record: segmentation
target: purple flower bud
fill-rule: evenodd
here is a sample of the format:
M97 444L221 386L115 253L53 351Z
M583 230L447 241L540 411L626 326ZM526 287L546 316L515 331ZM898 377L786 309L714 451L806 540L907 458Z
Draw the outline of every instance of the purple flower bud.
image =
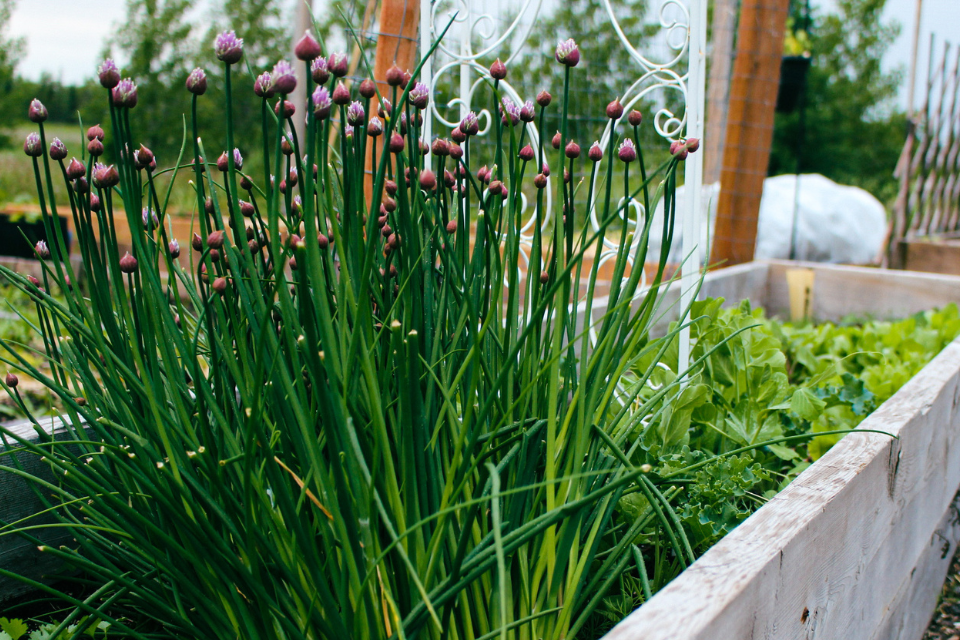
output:
M573 39L559 42L557 46L555 56L557 61L562 64L569 67L576 67L580 60L580 53L577 45Z
M330 74L327 60L322 57L317 57L311 64L311 73L313 80L319 85L324 85L330 76Z
M551 142L553 149L559 149L562 137L560 132L558 130L552 138Z
M603 157L603 151L599 143L599 141L595 141L591 146L588 152L588 157L591 161L595 162L599 162Z
M521 160L525 162L528 162L534 159L535 155L535 152L531 145L527 144L520 151L518 155Z
M85 177L81 176L72 182L74 192L80 194L86 193L89 189L89 186Z
M329 92L326 88L321 86L314 91L312 98L314 112L314 116L319 120L323 120L329 115L332 105L332 101Z
M367 135L371 137L377 137L383 133L383 126L381 121L378 116L373 116L370 120L367 126Z
M235 32L231 30L223 32L216 37L214 44L215 54L218 59L228 64L235 64L241 60L243 53L243 40L236 37Z
M271 74L268 72L264 72L258 76L255 80L253 89L255 94L259 97L264 98L269 98L273 97L272 82Z
M5 377L5 382L8 387L12 388L16 388L19 384L19 380L17 376L12 373L8 373Z
M141 144L139 149L134 151L133 156L135 166L139 169L148 168L154 160L154 155L150 149Z
M389 68L386 73L386 81L389 86L398 87L403 84L403 71L395 64Z
M368 78L366 78L360 83L358 91L361 96L366 99L372 99L376 93L376 85L374 81Z
M271 80L270 91L283 95L289 95L295 90L297 82L295 71L290 63L286 61L278 61L275 65L271 73Z
M448 148L450 157L457 161L463 157L463 149L459 145L455 143L451 143Z
M304 61L309 61L318 58L321 54L321 49L319 43L307 30L295 46L294 52L297 58Z
M225 236L224 232L221 230L217 230L210 233L207 238L207 245L212 249L216 249L218 250L223 247Z
M64 144L60 139L55 137L51 143L49 153L51 159L59 161L67 157L67 150Z
M618 156L621 161L628 164L636 160L637 156L636 148L632 139L626 138L621 145L618 151Z
M229 158L227 152L223 152L217 161L217 167L222 172L227 172L229 168ZM234 165L237 170L241 169L243 164L243 160L239 150L235 148L233 153Z
M700 144L700 140L697 138L687 138L685 145L687 149L690 153L696 152L699 148Z
M431 149L433 154L439 157L444 157L449 155L449 144L445 140L441 138L436 138L432 144Z
M629 124L635 127L640 125L642 121L642 115L640 111L636 110L631 110L628 115L628 120Z
M459 125L459 129L468 136L475 135L479 132L479 124L478 119L475 113L471 111L466 114Z
M572 141L569 141L565 148L565 154L567 158L574 159L578 158L580 154L581 150L579 145Z
M49 248L47 244L44 240L39 240L36 244L34 248L36 254L39 259L44 260L49 259L51 254Z
M119 184L119 175L117 170L114 165L108 166L101 163L96 163L93 170L92 176L94 185L100 188L109 188Z
M380 102L378 109L378 114L380 118L385 120L389 120L392 113L392 105L389 99L388 100L385 96Z
M535 118L535 109L533 101L527 100L520 109L520 120L526 123L532 122Z
M138 264L137 260L127 251L124 256L120 259L119 264L120 271L127 274L131 274L137 270Z
M112 90L112 97L114 105L120 107L132 108L136 106L138 98L137 90L137 86L129 77L120 81Z
M251 203L246 201L240 200L239 202L241 214L245 217L253 217L256 211L254 205Z
M411 104L416 108L422 110L426 108L429 98L429 88L423 83L418 81L410 91L408 95L408 98Z
M343 132L346 139L351 140L354 135L354 126L349 124L344 126Z
M76 180L85 176L86 171L84 165L74 157L71 160L66 169L66 174L69 180Z
M108 58L102 62L98 69L98 73L100 84L107 89L112 89L117 86L120 81L120 72L113 60Z
M419 180L421 188L427 191L432 191L436 188L437 184L436 176L432 170L428 169L424 169L420 174Z
M99 198L96 194L91 194L89 204L90 202L90 210L94 212L99 212L101 209L101 202Z
M104 132L99 124L91 127L87 129L86 136L88 141L93 141L91 140L97 139L101 141L104 139Z
M348 69L348 62L346 54L342 52L334 52L328 57L327 62L329 72L336 77L341 78L347 75Z
M456 143L462 143L466 140L466 136L458 125L451 132L451 139Z
M547 107L552 101L552 97L550 93L545 90L541 90L536 97L537 104L543 108Z
M104 148L102 142L98 139L95 138L88 143L87 148L89 154L94 157L98 157L103 154Z
M394 132L391 137L389 143L389 151L396 154L404 152L405 145L404 138L398 133Z
M275 113L279 116L285 118L292 118L296 111L295 105L290 100L278 100L274 108ZM282 116L281 113L281 106L282 108Z
M504 63L503 64L499 58L490 66L490 73L491 77L497 80L502 80L506 77L507 73L507 69Z
M619 119L622 115L624 110L622 105L618 99L616 99L609 103L606 108L606 114L609 119L614 120Z
M512 99L508 97L503 97L501 103L501 111L504 123L512 126L517 124L520 120L520 107L514 103Z
M544 161L541 168L541 173L542 173L547 177L551 176L551 172L548 163Z
M478 169L476 174L478 181L485 184L489 184L492 176L492 171L485 165Z
M168 243L168 250L171 258L175 259L179 257L181 250L178 240L174 239Z
M28 118L35 123L41 123L48 119L48 110L39 100L35 98L30 103L28 110Z
M226 278L222 277L217 277L214 281L212 287L215 292L219 295L224 295L226 291L227 285Z
M337 83L337 85L332 95L332 99L335 104L343 106L349 104L351 98L349 90L344 85L342 81Z
M159 221L156 212L151 211L149 207L144 207L142 210L142 221L144 229L148 231L159 227Z
M547 185L547 177L543 173L539 173L534 179L534 184L537 189L544 189Z
M31 157L37 157L41 156L43 152L41 140L39 134L34 131L26 136L24 144L24 150L25 154Z
M200 68L195 68L188 76L185 85L189 92L195 95L203 95L207 88L207 79L204 70Z
M355 127L360 126L363 124L365 117L365 112L362 104L358 101L353 101L346 110L346 117L348 124Z

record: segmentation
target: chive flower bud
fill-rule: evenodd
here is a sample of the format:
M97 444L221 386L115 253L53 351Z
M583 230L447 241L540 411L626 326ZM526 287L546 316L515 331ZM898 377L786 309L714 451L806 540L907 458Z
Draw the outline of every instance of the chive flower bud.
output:
M347 75L348 69L348 62L346 54L342 52L334 52L328 57L327 61L329 72L336 77L341 78Z
M112 90L112 96L113 104L119 107L134 108L138 100L137 86L129 77L120 81Z
M498 58L491 66L489 71L492 78L498 80L502 80L506 77L507 73L507 69L504 63Z
M49 152L50 154L50 158L57 161L64 159L67 155L67 150L64 144L60 139L55 137L51 143Z
M429 89L426 84L418 81L410 91L408 95L408 98L411 104L417 109L422 110L426 108L429 100Z
M614 120L619 119L622 115L624 110L622 105L618 99L616 99L609 103L606 108L606 114L609 119Z
M225 236L223 230L217 230L210 233L207 238L207 245L212 249L218 250L223 247Z
M381 121L378 116L373 116L370 120L367 126L367 135L371 137L377 137L383 133L383 126Z
M642 121L642 113L637 110L631 110L628 115L628 120L629 124L636 127L640 125Z
M576 67L580 60L580 53L577 45L573 39L569 39L564 41L559 42L556 49L555 57L558 62L568 67Z
M448 234L454 234L457 230L458 223L456 219L451 219L446 225L446 230Z
M362 103L358 101L353 101L346 110L346 117L348 124L355 127L360 126L363 124L365 117L365 112Z
M697 138L687 138L685 145L687 149L690 153L696 152L699 148L700 144L700 140Z
M289 156L293 154L293 148L292 143L289 137L285 135L281 142L281 150L283 154Z
M349 90L344 85L342 81L337 83L337 85L333 92L332 97L333 102L338 105L344 106L350 103L351 98Z
M386 81L389 86L398 87L403 83L403 72L397 65L393 65L386 71Z
M5 382L8 387L12 388L16 388L19 384L19 380L16 375L12 373L8 373L5 378Z
M271 74L268 72L264 72L255 78L254 87L254 92L258 97L265 98L269 98L273 97L272 82Z
M570 141L565 148L565 154L567 158L574 159L578 158L580 154L581 150L579 145L572 141Z
M324 87L320 86L314 92L312 98L314 112L314 116L319 120L325 120L330 112L332 106L332 102L329 91Z
M229 158L227 153L225 150L218 159L216 165L221 172L227 172L229 168ZM243 160L242 156L236 147L233 152L234 166L237 170L241 169L243 165Z
M37 157L41 156L43 152L41 140L39 134L34 131L26 136L24 144L24 150L25 154L31 157Z
M387 194L392 197L395 196L398 190L398 186L396 182L388 179L385 183L384 187Z
M477 170L476 177L481 183L488 184L490 183L492 176L492 171L485 165Z
M360 83L359 88L359 94L364 98L370 100L376 93L376 85L373 80L366 78Z
M274 108L275 113L280 117L287 118L291 118L295 114L296 110L295 105L291 101L285 100L278 100ZM282 108L282 115L281 112L281 106Z
M209 197L207 197L204 203L204 210L206 214L213 215L216 210L213 199Z
M431 191L435 190L437 183L436 176L432 170L428 169L425 169L420 173L419 180L421 188L427 191Z
M535 152L531 145L527 144L519 152L518 156L522 161L527 162L533 160L535 156Z
M133 156L135 166L139 169L147 168L154 159L154 155L151 150L150 150L141 144L139 149L134 151Z
M104 148L102 142L98 139L94 139L89 141L87 146L87 150L90 155L94 157L97 157L103 154Z
M541 172L542 173L547 177L549 177L551 173L550 170L548 163L545 160L542 165Z
M508 97L504 97L501 101L502 122L506 125L513 126L519 123L520 119L520 107L514 103L512 99Z
M318 58L321 54L321 49L319 44L315 38L311 35L309 31L305 31L304 35L298 42L295 47L294 52L297 58L304 61L310 61Z
M137 260L127 251L124 256L120 259L119 264L120 271L127 274L131 274L137 270L138 264Z
M603 151L599 143L599 141L595 141L591 146L588 152L588 157L591 161L595 162L599 162L603 157Z
M41 123L48 119L48 110L39 100L35 98L30 103L28 110L28 118L35 123Z
M535 109L533 101L527 99L521 107L519 115L521 121L527 123L532 122L535 118Z
M178 242L175 238L169 242L168 247L169 254L172 259L177 259L180 255L181 250Z
M621 145L618 151L618 156L621 161L628 164L636 160L637 156L637 153L635 145L632 139L626 138Z
M110 188L119 184L119 175L117 170L114 165L105 165L101 163L96 163L92 175L94 185L100 188Z
M389 99L388 100L385 96L380 102L378 109L378 116L382 119L389 120L392 114L392 105Z
M228 65L237 63L241 60L243 53L243 40L236 37L235 31L230 30L222 32L215 38L214 47L215 54L218 59Z
M99 198L96 194L90 194L90 210L94 212L100 212L102 204Z
M91 141L95 139L102 141L105 136L104 131L99 124L91 127L87 129L86 136L87 140Z
M459 128L466 136L477 135L479 131L479 122L476 114L472 111L467 113L460 123Z
M395 131L391 136L389 143L389 151L396 154L398 153L402 153L405 147L404 137Z
M289 95L295 90L297 83L296 75L292 65L288 62L283 60L276 63L271 73L271 91L283 95Z
M537 189L544 189L547 185L547 177L543 173L539 173L534 179L534 184Z
M253 184L251 180L246 176L241 176L240 183L241 188L249 192L253 189Z
M412 78L412 75L408 68L408 70L403 71L402 81L403 79L403 86L407 86L409 85Z
M39 259L44 260L49 259L51 255L49 248L45 240L39 240L35 245L34 249L36 254Z
M74 157L71 160L66 169L66 174L69 180L76 180L85 176L86 171L84 165Z
M159 227L159 221L156 212L151 211L147 206L142 209L142 221L144 229L148 231Z
M241 214L245 217L251 218L255 213L255 208L253 204L246 201L240 200L239 203Z
M89 190L89 186L85 177L81 176L72 182L74 192L80 194L85 193Z
M324 85L330 76L330 73L327 60L322 57L317 57L311 64L311 73L313 80L319 85Z
M558 130L552 138L551 143L554 149L559 149L561 141L561 134Z
M104 60L98 68L98 75L100 84L107 89L112 89L118 85L120 81L120 72L114 61L108 58Z
M448 147L450 157L457 161L459 161L463 156L463 150L458 144L454 143L450 143Z
M226 278L222 277L217 277L214 281L212 287L217 294L222 296L225 293L227 286Z
M547 90L541 90L536 97L536 101L539 106L543 108L548 107L552 100L552 96Z
M456 143L462 143L466 140L466 136L460 128L461 127L457 126L451 132L451 139Z
M197 252L201 252L203 249L203 243L201 238L198 233L194 233L192 238L191 245L193 249Z
M432 144L431 149L433 154L439 157L444 157L449 155L449 145L446 140L440 138L436 138Z
M185 83L187 90L191 93L198 96L204 94L207 88L207 79L204 70L200 68L195 68L188 76Z

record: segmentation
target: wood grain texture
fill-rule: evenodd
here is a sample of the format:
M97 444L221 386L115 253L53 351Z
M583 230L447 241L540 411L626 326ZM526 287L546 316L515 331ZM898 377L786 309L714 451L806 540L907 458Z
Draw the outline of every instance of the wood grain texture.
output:
M900 241L900 254L903 259L903 268L914 271L928 272L955 275L960 275L960 242L953 240L932 241L927 240Z

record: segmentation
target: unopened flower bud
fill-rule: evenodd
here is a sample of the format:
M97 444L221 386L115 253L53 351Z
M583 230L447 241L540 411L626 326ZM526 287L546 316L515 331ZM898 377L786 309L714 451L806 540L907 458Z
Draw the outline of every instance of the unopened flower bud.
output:
M555 57L558 62L568 67L576 67L580 60L580 53L577 45L573 39L559 42L556 49Z
M637 156L636 148L632 139L627 138L622 143L618 151L618 156L621 161L628 164L636 160Z
M623 113L623 107L619 100L615 98L615 100L609 103L606 108L606 114L609 119L615 120L621 117Z
M272 78L270 72L265 72L256 77L254 84L254 92L258 97L265 98L271 98L274 94L272 88Z
M541 90L536 97L536 101L539 106L543 108L548 107L552 100L552 96L547 90Z
M311 64L311 74L314 81L319 85L324 85L330 76L328 64L326 59L322 57L317 57Z
M120 271L127 274L131 274L137 270L138 264L137 260L127 251L124 256L120 259L119 264Z
M16 375L12 373L8 373L5 378L5 382L8 387L12 388L16 388L19 384L19 380Z
M169 241L168 248L169 254L171 258L175 259L180 256L181 249L178 241L176 239Z
M135 166L140 169L147 168L154 159L154 155L150 149L141 144L139 149L134 151L133 155Z
M432 170L428 169L424 169L420 175L419 180L421 188L427 191L431 191L435 190L437 183L436 176Z
M75 179L73 183L73 189L75 193L81 194L86 193L89 189L89 184L84 176L80 176L79 178Z
M398 186L396 182L392 180L386 180L384 187L387 194L392 197L395 196L398 190Z
M101 202L99 198L96 194L91 194L89 202L90 206L90 210L94 212L99 212L102 206Z
M636 127L640 125L642 121L642 113L637 110L631 110L628 115L628 120L629 124Z
M51 254L49 248L47 244L44 240L39 240L36 244L34 248L35 253L39 259L44 260L49 259Z
M310 61L318 58L321 54L321 49L319 44L315 38L311 35L309 31L306 31L301 39L297 43L295 47L294 52L297 58L304 61Z
M436 138L431 146L431 150L433 154L439 157L444 157L449 155L449 145L446 140L440 138Z
M341 78L345 76L348 72L348 62L346 54L342 52L334 52L329 56L327 61L329 72L336 77Z
M467 136L462 131L458 125L451 132L451 138L455 143L460 144L465 141Z
M389 151L396 154L404 152L405 145L404 138L398 133L394 132L390 137L389 146Z
M570 141L565 148L565 154L567 158L574 159L578 158L580 154L581 150L579 145L572 141Z
M94 185L100 188L110 188L119 184L119 174L114 165L107 166L101 163L96 163L92 175Z
M297 83L296 74L291 64L284 59L276 63L271 73L271 83L270 88L273 93L284 95L289 95L295 90Z
M71 160L66 169L66 174L69 180L76 180L85 176L86 171L84 165L74 157Z
M87 140L91 141L95 139L102 141L105 135L103 130L99 124L91 127L87 129L86 136Z
M202 238L196 233L194 233L192 238L191 245L195 251L200 252L203 250L203 245Z
M241 176L240 183L241 188L247 191L251 191L254 185L250 179L245 175Z
M588 157L591 161L595 162L599 162L603 157L603 151L599 143L599 141L595 141L591 146L588 152Z
M214 281L212 287L217 294L222 296L226 291L227 285L227 281L225 277L217 277Z
M112 59L105 59L98 69L98 75L100 83L105 89L113 89L120 81L120 72L116 65Z
M376 85L374 81L368 78L366 78L360 83L358 91L361 96L366 99L372 99L376 94Z
M102 142L98 139L94 139L89 141L87 146L87 150L90 155L94 157L98 157L103 154L104 148Z
M335 104L343 106L349 104L351 99L349 90L345 86L342 81L337 83L337 85L332 94L332 99Z
M254 216L255 212L255 208L253 204L244 200L240 200L239 203L241 214L245 217L249 218Z
M534 159L535 155L535 151L531 145L527 144L520 151L518 155L521 160L525 162L528 162Z
M535 118L535 108L533 102L530 100L528 100L521 106L519 115L521 121L527 123L532 122Z
M559 149L562 139L561 134L558 130L552 138L551 144L554 149Z
M450 157L457 161L459 161L463 156L463 149L459 145L454 143L449 143L448 150Z
M24 150L25 154L31 157L40 157L43 153L41 139L38 133L33 132L26 136L24 144Z
M393 65L386 71L386 81L389 86L398 87L403 83L403 72L397 65Z
M507 69L504 63L503 64L499 58L490 66L490 73L491 77L497 80L502 80L506 77L507 73Z
M46 121L49 115L47 108L36 98L30 102L28 110L28 118L35 123L40 123Z
M51 143L49 153L51 159L58 161L64 159L67 155L67 150L64 144L60 139L55 137Z
M204 211L209 215L213 215L216 211L215 205L213 199L209 197L207 197L204 203Z
M547 177L543 173L539 173L534 179L534 184L537 189L544 189L547 185Z
M202 95L206 92L207 86L207 78L204 70L200 68L195 68L188 76L185 83L187 90L191 93L198 96Z
M375 138L383 133L383 126L381 121L378 116L373 116L370 120L367 126L367 135Z
M243 53L243 40L236 37L235 32L231 30L220 33L215 39L214 45L216 57L227 64L235 64L241 60Z

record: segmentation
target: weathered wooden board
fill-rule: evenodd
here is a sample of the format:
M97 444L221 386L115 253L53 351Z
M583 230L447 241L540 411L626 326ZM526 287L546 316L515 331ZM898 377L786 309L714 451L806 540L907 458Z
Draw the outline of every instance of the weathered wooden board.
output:
M955 239L944 239L937 241L919 239L910 241L900 241L899 245L904 268L908 270L946 274L960 275L960 243Z
M956 499L960 481L960 340L951 344L898 393L862 423L862 428L882 430L898 438L875 434L857 434L849 436L652 599L609 633L606 640L831 639L919 639L928 623L960 533L960 519ZM885 317L907 314L960 299L960 278L822 265L801 265L815 270L813 317L835 320L852 313ZM785 270L799 265L773 261L769 265L766 297L753 300L775 313L787 313Z

